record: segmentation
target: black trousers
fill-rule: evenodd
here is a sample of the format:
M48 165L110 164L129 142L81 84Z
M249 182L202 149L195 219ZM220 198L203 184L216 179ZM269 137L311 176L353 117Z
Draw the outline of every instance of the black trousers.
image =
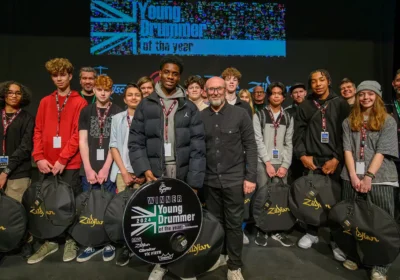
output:
M207 209L219 220L225 231L225 240L222 254L224 255L228 254L229 258L227 265L229 270L236 270L242 267L243 264L241 259L243 243L243 236L242 225L244 213L244 202L243 182L239 185L225 188L215 188L205 185L204 188L205 200Z

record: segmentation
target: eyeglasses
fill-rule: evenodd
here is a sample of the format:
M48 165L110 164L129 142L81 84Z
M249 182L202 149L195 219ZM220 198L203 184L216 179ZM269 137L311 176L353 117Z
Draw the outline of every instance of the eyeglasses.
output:
M7 94L9 96L13 95L17 96L21 96L22 94L22 92L18 91L13 92L15 91L7 91L6 95Z
M216 91L219 95L220 94L224 93L225 87L217 87L215 88L211 87L206 89L207 93L212 94L214 94Z

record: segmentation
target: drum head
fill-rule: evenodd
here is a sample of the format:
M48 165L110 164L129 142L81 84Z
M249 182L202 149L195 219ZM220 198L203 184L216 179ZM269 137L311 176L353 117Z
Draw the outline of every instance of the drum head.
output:
M161 264L169 263L177 260L186 254L197 240L201 229L202 219L202 210L200 202L194 191L185 182L175 179L163 178L161 179L144 185L137 191L133 195L128 202L124 213L123 228L125 241L132 252L140 259L148 263Z

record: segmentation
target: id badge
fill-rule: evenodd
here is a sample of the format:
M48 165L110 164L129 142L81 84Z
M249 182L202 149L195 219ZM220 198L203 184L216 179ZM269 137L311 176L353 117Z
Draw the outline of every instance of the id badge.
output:
M356 174L359 175L364 175L365 173L365 162L356 162Z
M4 168L7 167L9 159L9 157L7 156L0 156L0 168Z
M321 132L321 143L329 143L329 132Z
M97 149L97 154L96 159L100 161L104 161L104 149Z
M277 149L272 149L272 158L275 159L279 159L280 157L279 150Z
M164 146L165 156L172 156L172 147L171 143L164 143Z
M53 137L53 148L61 148L61 138L60 136L57 136Z

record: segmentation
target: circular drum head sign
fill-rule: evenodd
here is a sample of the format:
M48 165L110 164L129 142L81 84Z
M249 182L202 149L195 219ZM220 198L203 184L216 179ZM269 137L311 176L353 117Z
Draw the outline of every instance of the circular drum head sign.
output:
M197 239L201 228L202 218L202 212L201 205L194 191L185 183L176 179L164 178L142 186L130 199L125 210L123 223L124 235L127 245L137 257L146 262L160 264L164 264L172 262L185 255L190 249Z

